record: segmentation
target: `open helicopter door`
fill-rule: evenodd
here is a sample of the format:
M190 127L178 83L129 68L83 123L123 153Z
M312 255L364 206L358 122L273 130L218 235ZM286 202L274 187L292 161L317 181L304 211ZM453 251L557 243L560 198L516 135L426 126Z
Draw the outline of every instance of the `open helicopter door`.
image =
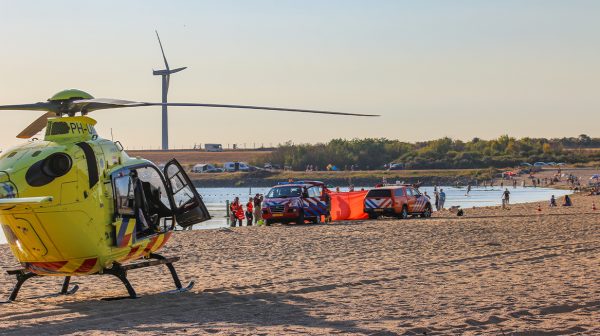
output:
M164 168L164 172L167 180L167 184L173 197L175 209L173 209L177 224L184 228L210 219L211 217L203 201L187 175L177 160L173 159L166 164Z

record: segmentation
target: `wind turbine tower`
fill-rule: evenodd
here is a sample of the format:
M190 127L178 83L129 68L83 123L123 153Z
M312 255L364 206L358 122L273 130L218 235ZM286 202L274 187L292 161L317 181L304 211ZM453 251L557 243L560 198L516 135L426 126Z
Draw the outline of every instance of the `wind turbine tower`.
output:
M162 76L162 139L162 150L169 150L168 137L168 115L167 104L166 106L170 79L170 75L177 72L182 71L188 67L184 67L178 68L171 70L168 64L161 41L157 30L156 33L163 58L165 66L165 69L161 70L153 70L153 75L158 76Z

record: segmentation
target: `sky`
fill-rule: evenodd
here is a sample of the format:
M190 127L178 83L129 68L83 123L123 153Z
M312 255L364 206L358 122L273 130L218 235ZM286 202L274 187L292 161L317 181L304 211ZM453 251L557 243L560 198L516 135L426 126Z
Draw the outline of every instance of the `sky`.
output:
M164 68L154 29L159 31L170 67L188 66L188 70L172 75L168 101L257 105L381 114L379 118L343 117L277 112L199 108L169 108L171 148L189 148L195 144L214 143L252 147L286 142L315 143L337 138L385 137L413 142L446 136L466 140L476 137L487 139L506 134L517 137L598 136L600 101L600 1L507 0L437 1L274 0L270 1L55 1L3 0L0 6L0 105L43 101L64 88L79 88L97 97L159 102L161 98L161 77L152 76L152 70ZM94 111L100 136L121 141L127 149L159 148L161 135L160 107ZM14 136L41 114L35 111L1 112L0 150L22 142Z

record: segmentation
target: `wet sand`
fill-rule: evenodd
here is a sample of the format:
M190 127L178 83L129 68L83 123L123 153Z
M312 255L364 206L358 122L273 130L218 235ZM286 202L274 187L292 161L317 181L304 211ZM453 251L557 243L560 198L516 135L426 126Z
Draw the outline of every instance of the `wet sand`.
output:
M142 297L136 300L102 301L103 297L123 296L127 293L118 281L108 276L73 278L81 288L74 296L37 299L26 298L59 290L60 278L37 279L25 285L19 302L0 306L0 334L163 334L281 334L460 335L519 335L600 334L600 210L592 210L592 201L600 207L600 197L575 196L573 208L549 208L546 203L522 205L513 205L509 211L496 208L466 209L466 216L458 217L448 212L436 213L435 218L403 220L388 219L320 225L257 227L200 231L178 232L163 251L163 255L182 255L176 266L183 280L196 279L197 285L190 293L159 294L174 287L166 269L162 266L129 272L130 279ZM0 266L7 267L15 262L4 244L0 249ZM0 278L0 295L7 296L14 279L3 274Z

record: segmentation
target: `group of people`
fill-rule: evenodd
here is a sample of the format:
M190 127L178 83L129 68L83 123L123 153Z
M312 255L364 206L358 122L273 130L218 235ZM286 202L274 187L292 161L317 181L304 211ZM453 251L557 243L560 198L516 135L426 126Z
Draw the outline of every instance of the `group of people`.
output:
M229 205L230 219L230 226L235 228L236 225L243 226L243 220L246 219L247 221L247 226L251 226L258 223L262 218L262 208L263 196L257 193L254 197L250 197L246 204L246 208L244 211L244 207L241 203L239 197L235 197L234 201Z
M563 200L562 206L571 206L573 205L571 199L569 195L565 195L564 198L564 202ZM552 207L557 207L557 204L556 199L554 195L552 195L550 201L549 206Z
M440 188L438 192L438 186L434 186L434 195L436 211L439 211L444 209L444 205L446 200L446 194L442 188Z

